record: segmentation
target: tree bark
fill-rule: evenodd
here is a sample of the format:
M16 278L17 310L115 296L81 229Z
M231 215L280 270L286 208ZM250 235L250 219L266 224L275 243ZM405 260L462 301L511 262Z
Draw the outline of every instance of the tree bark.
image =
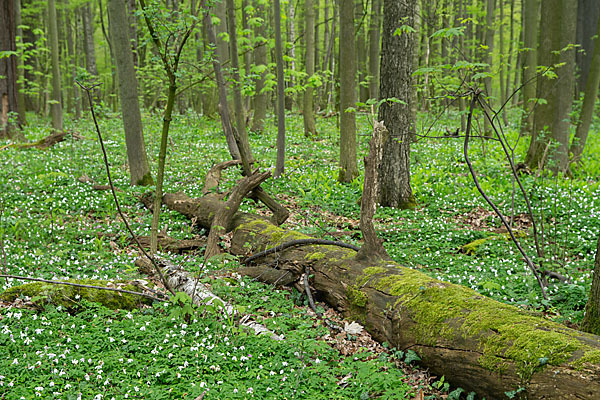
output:
M356 141L356 114L354 110L356 107L356 60L354 16L354 0L340 0L340 32L339 36L340 40L339 52L340 90L340 168L338 180L344 183L350 182L358 175Z
M304 37L305 45L305 66L307 77L307 83L303 98L303 110L304 130L305 136L310 137L316 135L315 119L314 112L314 88L311 86L310 81L315 71L315 24L315 10L313 0L305 0L305 33Z
M15 11L13 1L3 1L0 5L0 51L15 52L14 54L7 57L0 57L0 138L8 137L12 137L18 127L18 121L11 121L12 116L9 114L18 112L17 64L16 45L16 35Z
M379 120L383 122L389 131L389 136L384 147L383 160L380 170L381 180L380 202L381 206L404 208L413 208L416 206L410 182L410 144L415 130L411 110L414 99L412 74L414 45L416 33L404 32L400 35L395 35L398 20L403 18L405 24L412 26L415 16L414 14L417 0L384 0L380 95L382 99L391 98L396 98L404 103L386 102L381 105L379 112Z
M94 24L92 10L90 3L83 6L82 15L83 15L84 45L84 49L86 57L86 70L93 78L97 78L98 74L95 51L94 42Z
M275 49L277 69L277 121L278 125L276 146L277 150L276 168L273 177L278 178L284 173L285 159L285 104L284 81L283 58L281 27L281 17L280 0L274 0L273 4L274 10L275 40Z
M130 184L135 185L151 185L153 180L148 163L144 140L142 123L138 97L138 87L133 60L133 55L129 33L129 22L127 16L126 4L121 0L108 0L108 11L113 49L117 68L120 100L130 175Z
M52 126L55 131L63 131L63 120L61 98L61 82L59 58L58 33L57 27L56 8L54 0L48 0L49 35L52 71L52 95L51 93L52 104L50 105L52 118Z
M522 55L523 60L522 65L522 84L524 85L522 90L523 102L523 117L521 121L521 134L533 135L534 129L534 111L536 95L537 81L536 77L537 59L537 52L538 42L537 37L538 30L539 0L523 0L523 35L524 47Z
M358 100L363 103L368 100L367 71L367 54L365 30L366 20L367 22L365 6L362 0L356 0L355 8L356 41L357 68L359 85L358 90Z
M591 69L594 65L592 58L597 40L594 40L594 36L597 30L597 26L600 16L600 3L596 0L577 0L578 6L577 29L576 43L582 47L576 53L576 63L580 74L578 80L576 98L579 98L579 92L585 89L587 84L587 80Z
M235 5L233 0L226 0L227 12L227 23L229 35L229 45L231 65L232 69L234 106L237 131L234 130L235 137L241 156L241 160L244 166L245 175L250 175L250 165L254 162L250 148L248 135L246 129L246 125L244 109L241 91L241 80L239 70L239 59L238 55Z
M255 81L254 112L251 131L262 133L264 128L264 122L266 118L267 110L268 95L264 92L265 84L265 77L268 70L268 66L266 30L266 22L264 19L255 29L256 39L260 38L260 43L257 43L254 52L254 60L255 66L259 69L257 74L258 76ZM258 2L257 7L257 15L265 16L266 12L263 2Z
M379 69L380 55L380 51L381 47L380 42L380 34L381 26L380 22L381 16L381 0L371 0L371 16L369 30L369 98L379 100L379 79L380 73Z
M586 332L588 332L596 335L600 335L600 236L599 236L596 253L592 284L590 293L586 307L585 314L581 329Z
M577 125L576 134L570 147L570 152L573 161L578 162L580 159L584 149L593 117L595 104L598 97L598 92L600 84L600 16L597 26L597 32L594 41L594 49L591 58L591 63L585 86L584 99L579 124Z
M569 116L573 99L574 79L575 52L573 48L565 49L568 45L573 43L575 38L576 4L568 0L543 0L541 20L547 28L541 36L539 51L538 64L544 66L563 65L554 71L558 76L555 80L539 75L537 91L537 98L542 98L546 100L546 104L537 104L534 117L534 131L527 154L526 162L530 168L543 168L550 159L553 171L564 172L568 166ZM556 146L550 146L552 140ZM549 151L545 150L550 145ZM543 156L547 153L548 157Z
M421 363L437 376L445 376L453 385L492 399L504 398L504 392L524 388L528 398L597 399L600 395L600 337L575 331L512 306L497 302L462 286L436 280L418 271L403 267L391 261L377 260L356 260L356 251L323 245L312 245L292 248L265 257L261 268L243 269L248 273L254 272L254 277L272 276L274 272L284 272L298 280L308 265L314 273L312 285L318 297L336 308L349 318L359 321L377 339L401 350L412 349L422 358ZM226 228L233 231L231 252L242 257L292 240L309 238L304 234L284 230L272 225L259 216L237 213ZM166 194L163 200L167 207L195 219L202 227L209 227L215 214L225 203L208 199L191 199L182 194Z

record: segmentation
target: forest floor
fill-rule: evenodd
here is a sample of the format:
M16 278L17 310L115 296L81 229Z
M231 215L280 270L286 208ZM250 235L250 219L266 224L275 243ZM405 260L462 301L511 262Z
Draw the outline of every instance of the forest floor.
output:
M234 322L218 316L210 307L201 307L186 317L176 303L158 303L130 311L114 311L83 301L67 311L48 304L41 313L32 306L50 299L23 298L11 303L0 303L0 345L5 350L0 357L0 399L40 398L135 398L241 398L383 398L459 398L461 390L415 366L419 355L375 343L365 332L331 333L307 306L305 297L294 289L275 289L236 274L237 260L226 256L210 264L203 261L201 249L183 254L160 254L196 275L218 295L236 305L239 311L259 318L268 328L285 337L281 343L240 330ZM499 219L480 198L463 163L461 139L419 139L412 147L411 183L418 202L416 210L378 209L375 224L389 254L398 262L443 280L462 284L492 298L540 313L574 327L580 322L589 289L596 240L600 229L600 141L593 131L582 164L568 181L535 174L521 176L539 227L543 227L543 260L535 256L531 225L522 196L513 193L512 178L496 142L475 140L471 156L483 187L523 234L522 243L532 258L568 278L567 282L552 281L548 289L550 300L543 300L538 285L512 243L506 240ZM46 150L8 148L0 151L0 205L1 273L50 279L140 279L140 274L133 262L139 256L117 214L109 191L95 190L91 182L102 186L108 184L94 130L89 120L67 121L67 130L78 134ZM276 195L292 213L285 227L327 239L334 239L360 245L358 222L362 175L348 185L337 183L338 142L335 118L319 119L317 140L308 140L303 134L301 116L288 116L286 175L266 182L262 187ZM187 114L173 119L165 179L165 192L183 191L191 197L200 197L206 172L216 163L229 159L218 121ZM148 236L151 216L136 200L146 189L129 187L121 120L109 111L100 110L100 124L107 148L118 197L136 234ZM181 215L164 209L160 229L175 239L197 239L204 235ZM275 124L270 122L264 135L251 134L250 142L263 170L272 167L275 157ZM144 125L151 164L156 165L161 117L147 115ZM48 123L32 118L25 133L30 142L49 135ZM360 116L359 121L359 154L363 159L371 129L368 117ZM235 168L225 171L220 190L228 190L240 176ZM526 139L519 140L509 125L506 133L520 155L525 153ZM454 118L444 116L431 132L454 127ZM242 204L243 211L266 213L265 209L249 201ZM0 280L0 292L23 282L10 278ZM431 122L423 118L418 132L426 132ZM338 320L333 311L321 305L331 319Z

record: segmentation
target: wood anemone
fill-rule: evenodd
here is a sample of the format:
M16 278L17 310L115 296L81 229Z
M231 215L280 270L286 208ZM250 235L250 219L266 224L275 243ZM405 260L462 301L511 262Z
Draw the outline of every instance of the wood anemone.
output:
M314 275L312 282L317 298L330 304L350 319L360 322L378 340L402 350L412 349L420 355L423 365L436 375L446 377L452 384L490 399L505 398L505 392L519 390L531 398L600 399L600 337L576 331L510 305L500 303L462 286L440 281L391 261L381 259L357 258L357 251L335 246L309 245L300 247L292 247L257 260L262 264L242 269L244 273L268 282L290 283L299 280L308 264ZM279 228L261 217L237 212L225 229L233 231L231 253L244 257L288 241L310 238L304 234ZM170 209L180 212L206 228L210 227L212 218L225 203L211 199L192 199L180 193L164 195L163 201Z

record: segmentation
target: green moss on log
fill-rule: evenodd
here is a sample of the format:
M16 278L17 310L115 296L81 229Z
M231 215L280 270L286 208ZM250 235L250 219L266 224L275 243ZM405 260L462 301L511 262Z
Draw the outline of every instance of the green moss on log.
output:
M360 288L353 286L348 286L346 290L346 295L351 305L362 308L366 306L368 299L368 295L360 290Z
M151 303L151 300L145 297L112 291L39 282L34 282L12 287L0 294L0 299L11 302L20 296L26 296L31 298L33 303L38 306L42 306L48 304L52 304L69 309L77 309L81 299L99 303L110 309L133 309L137 307L142 303ZM69 280L66 282L88 285L110 287L123 282L111 282L103 280L97 280L85 279L83 280ZM128 284L118 287L125 290L136 291L138 290L134 285Z
M401 305L411 310L411 317L415 322L412 332L418 340L426 344L435 345L440 337L449 340L458 336L478 338L482 354L479 364L492 371L501 372L510 364L514 363L521 378L526 383L536 371L542 369L546 365L559 365L568 361L578 352L590 350L569 331L563 326L526 313L513 306L495 302L461 286L435 280L417 271L404 270L395 274L383 276L373 285L377 289L398 297L395 307ZM583 362L594 362L599 355L592 351Z

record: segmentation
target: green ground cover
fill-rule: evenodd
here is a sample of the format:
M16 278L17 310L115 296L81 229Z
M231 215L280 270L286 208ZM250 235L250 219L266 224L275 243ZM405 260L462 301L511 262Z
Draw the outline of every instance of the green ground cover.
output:
M201 254L163 255L201 275L217 293L253 313L268 316L268 327L287 337L285 343L274 343L266 338L249 336L205 309L188 322L170 318L172 308L159 304L132 313L111 311L84 303L83 312L73 315L51 308L42 313L26 310L0 309L0 392L8 399L39 397L75 398L82 392L85 398L123 398L127 393L130 398L195 398L208 389L207 398L367 398L365 393L386 398L410 397L411 388L399 383L402 374L385 356L364 355L346 358L320 342L308 340L325 334L324 329L294 304L288 291L277 292L251 281L220 283L207 277L214 272L203 266ZM550 301L544 301L535 281L512 242L488 239L471 254L460 253L461 247L475 240L499 234L500 222L478 195L462 159L461 139L419 139L412 148L412 184L418 203L416 211L378 210L376 225L390 255L399 262L443 280L463 284L497 300L537 310L545 309L548 317L573 324L580 322L590 284L595 244L600 226L600 144L597 131L592 131L582 166L567 180L529 175L522 176L539 222L544 220L544 266L569 278L569 283L552 282L549 288ZM132 279L140 276L132 261L137 257L108 192L94 190L77 179L85 174L99 184L107 184L98 143L89 120L67 121L66 126L88 139L69 139L45 151L7 149L0 152L0 184L2 253L0 263L3 273L53 279ZM318 119L318 140L304 138L301 116L288 117L286 175L266 182L264 188L282 197L298 216L287 227L325 238L336 238L359 245L358 215L362 176L346 186L337 182L338 143L335 118ZM213 164L229 159L219 122L186 114L173 119L165 180L165 192L184 191L191 197L200 197L204 175ZM527 236L521 239L530 256L536 258L523 198L518 195L512 198L513 182L496 143L474 140L471 157L485 190ZM100 125L105 139L118 196L136 234L149 234L151 216L134 198L148 189L129 187L121 120L106 110L100 113ZM271 168L275 159L275 125L271 120L264 135L250 134L251 146L262 168ZM174 238L188 238L199 234L183 216L164 210L160 225ZM146 115L145 126L149 155L155 167L161 118ZM50 133L48 124L32 117L25 136L32 142ZM360 156L364 155L371 130L368 117L359 118ZM227 171L221 189L226 189L240 176L234 169ZM0 292L20 282L1 279ZM526 139L518 141L516 154L525 154ZM351 372L353 377L346 386L337 383ZM242 208L255 211L255 204L245 201ZM434 126L444 133L449 120ZM514 143L517 134L509 128L506 132ZM420 127L428 128L430 121L424 117ZM210 268L223 269L223 262ZM174 392L164 393L167 385Z

